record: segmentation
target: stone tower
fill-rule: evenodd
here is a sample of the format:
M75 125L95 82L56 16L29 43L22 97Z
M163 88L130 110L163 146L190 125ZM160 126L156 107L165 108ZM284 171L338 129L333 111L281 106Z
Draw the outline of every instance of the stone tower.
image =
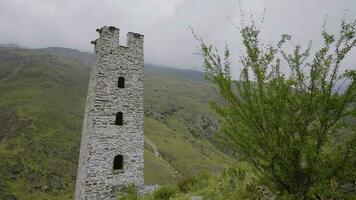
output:
M95 200L104 199L116 199L117 191L125 187L130 184L134 184L141 190L144 184L143 177L144 162L143 147L144 143L143 130L143 66L144 62L143 49L143 35L130 32L127 35L127 46L119 46L119 29L111 26L109 27L105 26L97 30L100 35L98 39L92 42L95 46L94 51L94 63L89 84L82 136L77 176L75 196L75 200L84 200L91 199Z

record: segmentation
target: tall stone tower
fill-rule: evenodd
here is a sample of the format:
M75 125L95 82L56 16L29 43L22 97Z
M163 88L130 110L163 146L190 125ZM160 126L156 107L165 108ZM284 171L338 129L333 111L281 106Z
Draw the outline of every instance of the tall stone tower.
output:
M96 200L103 199L107 200L116 199L117 191L125 187L129 184L133 184L141 188L143 187L143 176L144 162L143 147L144 143L143 132L143 48L143 35L129 32L127 35L127 46L119 46L119 29L111 26L109 27L105 26L97 30L101 36L96 40L92 42L95 46L94 50L95 57L89 85L83 128L76 185L75 200L84 200L91 199Z

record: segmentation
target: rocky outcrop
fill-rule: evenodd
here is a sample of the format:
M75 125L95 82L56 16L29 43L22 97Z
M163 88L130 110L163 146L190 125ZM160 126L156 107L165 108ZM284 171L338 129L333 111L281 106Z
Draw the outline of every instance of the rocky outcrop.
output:
M195 124L195 128L198 132L199 136L206 138L211 139L215 133L219 130L219 126L218 122L214 117L206 115L198 115L196 118Z

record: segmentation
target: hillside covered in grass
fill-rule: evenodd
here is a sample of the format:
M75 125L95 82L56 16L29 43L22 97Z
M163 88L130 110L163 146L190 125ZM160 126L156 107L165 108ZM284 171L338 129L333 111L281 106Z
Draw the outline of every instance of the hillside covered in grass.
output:
M73 199L85 100L91 65L91 54L63 48L27 49L5 47L0 49L0 199ZM145 113L144 130L146 139L151 142L145 142L145 184L162 184L174 182L177 176L187 170L192 171L206 170L210 172L219 172L231 162L231 158L220 151L212 144L212 138L219 128L215 116L209 108L208 102L214 93L208 83L204 81L199 71L171 69L145 65L145 92L144 101ZM152 143L158 150L160 156L157 156Z

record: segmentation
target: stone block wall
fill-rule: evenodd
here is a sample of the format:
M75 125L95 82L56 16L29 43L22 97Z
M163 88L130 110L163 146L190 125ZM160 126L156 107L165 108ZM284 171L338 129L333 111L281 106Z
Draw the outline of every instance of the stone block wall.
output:
M144 183L143 176L144 162L143 147L144 143L143 130L143 66L144 62L143 57L143 35L129 32L127 35L127 45L122 47L119 43L119 28L105 26L97 30L101 36L92 43L95 44L94 55L94 66L92 70L87 97L87 101L84 120L77 177L75 196L75 200L100 199L116 199L116 192L130 184L134 184L139 188L143 188ZM123 162L122 169L114 170L114 158L119 155L123 156ZM122 125L118 125L116 117L118 112L122 113ZM120 89L119 78L124 79L124 87Z

